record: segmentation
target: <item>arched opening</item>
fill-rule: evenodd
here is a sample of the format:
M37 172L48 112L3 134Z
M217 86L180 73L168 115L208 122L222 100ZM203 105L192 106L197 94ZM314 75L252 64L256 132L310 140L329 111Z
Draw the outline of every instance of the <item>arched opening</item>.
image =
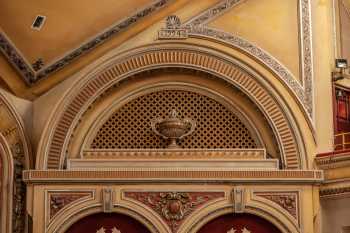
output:
M121 214L117 213L98 213L91 215L87 216L73 224L65 233L82 233L80 232L89 233L151 233L144 225L133 218L126 215Z
M223 215L212 220L203 226L197 233L282 233L278 228L268 221L262 218L255 215L249 214L243 213L245 214L229 214Z

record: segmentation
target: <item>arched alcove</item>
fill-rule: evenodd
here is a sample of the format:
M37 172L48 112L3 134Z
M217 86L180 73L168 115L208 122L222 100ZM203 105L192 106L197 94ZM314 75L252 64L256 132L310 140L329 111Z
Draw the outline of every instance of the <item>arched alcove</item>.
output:
M122 214L116 213L97 213L85 217L74 223L65 233L82 233L80 232L89 233L148 233L152 233L144 225L131 217Z

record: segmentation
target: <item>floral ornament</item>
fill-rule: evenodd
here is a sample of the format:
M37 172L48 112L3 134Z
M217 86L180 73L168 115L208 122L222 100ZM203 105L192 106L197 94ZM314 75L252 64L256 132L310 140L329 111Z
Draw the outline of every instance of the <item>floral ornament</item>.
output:
M224 196L224 192L126 192L125 195L126 197L134 199L150 207L158 213L172 230L172 232L176 232L185 218L191 214L197 208L203 205L207 202Z
M174 15L171 15L167 17L166 22L166 28L169 29L176 29L180 28L181 24L181 22L178 16Z

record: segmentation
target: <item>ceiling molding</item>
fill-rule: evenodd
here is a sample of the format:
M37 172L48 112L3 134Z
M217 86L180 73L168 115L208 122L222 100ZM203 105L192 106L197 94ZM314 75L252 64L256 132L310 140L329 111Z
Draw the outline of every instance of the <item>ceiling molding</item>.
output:
M61 69L72 62L72 61L89 52L112 37L125 30L150 14L159 10L173 0L156 0L155 2L130 16L120 22L107 30L99 34L89 41L83 44L79 47L73 50L65 56L46 66L41 67L34 64L30 64L4 33L0 31L0 50L19 73L27 85L33 85L38 81Z
M188 36L196 37L200 36L214 39L222 41L232 46L240 49L255 57L262 62L281 78L284 83L289 87L296 96L298 100L304 108L310 122L313 122L314 109L313 78L313 57L312 52L311 9L310 0L299 0L299 24L301 71L301 82L298 82L297 78L279 61L270 54L258 46L238 36L214 28L210 28L207 24L211 21L223 14L234 7L246 1L247 0L226 0L219 3L193 18L183 24L184 28L188 28Z

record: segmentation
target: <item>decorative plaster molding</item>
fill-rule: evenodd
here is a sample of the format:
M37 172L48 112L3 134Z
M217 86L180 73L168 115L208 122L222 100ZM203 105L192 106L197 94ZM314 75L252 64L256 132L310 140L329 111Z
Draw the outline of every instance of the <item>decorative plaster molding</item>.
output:
M245 200L244 196L245 192L245 189L240 187L235 187L232 192L233 204L234 204L233 208L235 213L242 213L244 212L245 204Z
M15 47L10 41L4 34L0 32L0 50L8 60L16 69L24 79L27 84L32 84L34 83L36 79L36 75L34 71L30 65L25 60L20 54Z
M320 198L325 199L335 199L339 198L350 197L350 186L340 186L338 187L327 187L325 188L321 187L320 192Z
M102 170L27 170L23 172L23 180L27 183L74 183L83 181L86 182L102 182L106 183L111 182L133 182L137 181L142 182L152 181L175 182L218 182L216 181L234 183L234 182L249 183L253 182L256 183L261 182L268 183L286 183L290 182L295 183L319 183L323 181L323 172L316 170L254 170L216 171L218 170L204 171L197 169L193 170L185 168L174 168L172 171L159 169L135 169L129 170L125 167L124 169Z
M291 126L285 112L279 104L271 94L271 91L264 86L247 71L242 70L238 65L214 53L200 51L195 48L182 46L181 49L174 47L160 47L156 46L145 50L127 54L127 57L120 57L118 62L104 70L99 74L89 78L83 86L81 86L77 92L71 93L71 98L65 98L70 101L65 103L61 110L59 110L57 122L51 124L50 131L53 130L47 137L47 149L42 151L46 157L45 166L50 169L55 169L62 168L66 150L74 125L93 101L104 91L111 85L120 82L125 76L128 77L132 73L163 66L174 67L182 67L195 70L203 70L215 74L219 77L224 77L247 94L266 115L271 126L277 134L276 138L280 140L280 149L284 164L287 169L293 169L302 168L304 160L300 157L301 149L298 145L295 136L299 134Z
M315 161L318 167L322 169L327 169L338 168L343 167L350 166L350 151L346 151L342 152L340 151L338 152L331 153L324 155L320 155L315 158Z
M181 27L181 23L179 17L178 17L174 15L170 15L172 16L168 16L166 20L166 28L162 28L158 33L158 39L184 39L188 38L188 32L187 28Z
M300 29L301 41L302 63L302 85L298 83L288 69L286 68L270 55L257 46L243 39L228 33L206 27L205 24L219 15L238 4L244 0L227 0L221 2L198 16L185 23L185 26L188 25L189 31L181 29L181 32L174 35L168 30L166 34L162 33L163 38L172 38L176 37L183 38L187 36L203 36L217 39L225 42L235 47L237 47L259 59L279 76L293 91L304 107L311 120L313 116L313 72L312 49L312 42L310 4L310 0L300 0L300 12L301 18ZM148 7L121 22L121 23L104 32L93 39L54 63L45 66L34 64L33 68L25 60L4 35L0 33L0 49L3 53L16 68L25 80L27 84L31 85L69 64L74 60L90 51L116 34L132 25L151 13L158 10L172 0L159 0Z
M11 232L18 233L23 232L25 228L25 217L26 213L25 209L26 189L25 185L23 181L22 172L25 169L32 168L30 148L26 136L23 123L15 108L4 94L0 92L0 116L1 120L0 135L2 151L0 156L6 156L2 160L8 162L2 166L3 171L8 171L12 174L4 174L7 178L1 182L5 182L5 186L1 187L0 194L4 190L6 190L5 195L0 198L6 197L6 199L0 201L7 201L6 206L7 210L2 209L2 212L6 214L9 220L0 227L0 231L6 227L6 229L11 229ZM0 204L5 208L5 205Z
M7 39L3 33L0 33L0 51L7 57L10 62L18 71L28 85L31 85L53 73L61 69L65 66L69 64L74 60L83 55L87 53L101 44L105 42L112 37L128 28L147 16L156 11L162 8L172 0L158 0L153 3L140 11L137 12L133 15L125 19L116 25L98 35L94 38L71 52L67 55L60 59L52 63L45 66L35 63L31 65L26 61L24 57L20 55L17 48Z
M310 0L299 0L300 22L300 50L302 62L301 63L301 69L302 81L300 84L297 80L285 66L281 64L278 60L261 48L235 35L209 27L206 24L245 0L227 0L221 2L197 16L184 23L184 28L188 28L188 37L195 37L202 36L222 41L230 45L240 49L257 58L278 75L291 89L303 106L311 120L313 117L313 71L312 42L311 19L311 11Z
M166 160L173 159L195 160L206 159L223 159L221 160L230 159L250 159L254 160L259 159L266 159L266 153L265 149L173 149L169 150L165 149L139 149L135 150L131 149L130 150L122 149L124 150L94 149L87 149L83 151L83 158L86 159L162 159Z
M172 192L125 192L124 194L126 198L130 198L135 200L149 207L156 212L161 216L163 220L170 228L172 232L177 232L180 226L190 214L207 203L215 199L222 198L225 196L225 192Z
M84 192L80 191L78 192L70 191L72 192L64 191L66 192L54 191L50 191L48 192L49 210L49 221L52 219L64 208L83 198L90 198L93 196L92 192Z
M299 217L299 193L297 192L253 192L256 196L264 198L275 203L281 207L285 210L298 221L299 225L300 224Z
M113 206L113 188L104 188L102 191L103 210L103 212L108 213L112 212Z

